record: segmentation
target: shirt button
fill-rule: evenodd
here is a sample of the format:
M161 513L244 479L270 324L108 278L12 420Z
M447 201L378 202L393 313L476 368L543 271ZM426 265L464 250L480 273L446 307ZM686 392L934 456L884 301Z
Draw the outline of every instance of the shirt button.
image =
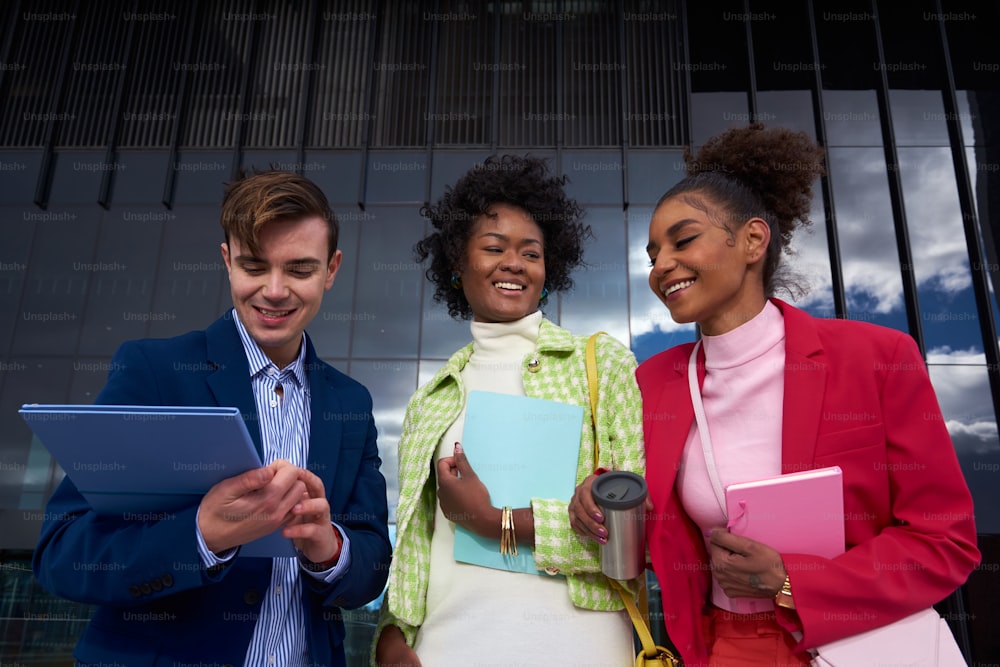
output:
M537 373L540 369L540 361L536 358L532 358L528 363L528 368L529 372L533 373Z
M282 591L282 587L280 586L276 586L275 590L275 594L277 595L281 595Z
M270 402L270 407L275 408L273 407L277 407L277 400L273 399Z

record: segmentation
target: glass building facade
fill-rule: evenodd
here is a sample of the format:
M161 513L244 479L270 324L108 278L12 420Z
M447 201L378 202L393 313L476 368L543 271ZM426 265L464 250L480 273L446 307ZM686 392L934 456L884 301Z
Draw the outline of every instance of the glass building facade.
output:
M269 166L303 173L323 186L340 220L344 266L309 331L322 358L371 388L391 509L396 501L396 451L406 399L469 339L468 323L451 321L413 257L412 246L427 230L418 210L470 167L494 152L544 155L585 209L595 234L572 292L548 300L546 316L580 334L603 329L630 345L639 360L697 335L692 325L677 326L647 286L646 234L653 204L683 173L683 151L726 128L758 121L805 131L827 148L829 171L816 188L812 233L797 238L791 263L811 289L792 301L814 315L868 321L906 331L920 344L974 500L984 562L961 590L939 606L974 663L986 664L1000 654L994 598L1000 590L1000 358L995 284L1000 276L1000 53L995 36L1000 10L995 1L757 0L342 1L212 0L196 3L143 0L9 0L0 9L0 472L0 579L3 583L0 658L6 663L65 664L89 610L47 595L31 579L29 562L49 495L63 474L16 413L22 403L90 403L101 390L116 346L129 338L170 336L206 326L230 305L217 222L223 184L244 169ZM351 659L362 665L372 609L352 617Z

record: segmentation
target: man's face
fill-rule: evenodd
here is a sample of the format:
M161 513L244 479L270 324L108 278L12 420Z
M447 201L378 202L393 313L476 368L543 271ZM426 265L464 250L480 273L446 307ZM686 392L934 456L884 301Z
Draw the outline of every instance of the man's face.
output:
M330 289L341 261L341 253L338 249L328 262L328 234L326 222L318 216L308 218L268 222L261 228L258 240L261 253L255 256L234 237L221 245L222 255L228 271L233 302L241 321L254 340L280 369L292 362L298 354L303 332L320 308L324 291Z

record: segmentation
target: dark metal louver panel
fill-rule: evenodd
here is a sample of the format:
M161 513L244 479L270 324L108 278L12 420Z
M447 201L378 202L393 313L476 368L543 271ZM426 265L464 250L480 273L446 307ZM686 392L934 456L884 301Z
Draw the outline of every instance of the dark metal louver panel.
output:
M544 8L536 11L530 3L502 3L500 62L515 62L524 64L526 68L500 72L499 98L493 101L499 115L497 143L502 146L532 147L557 145L557 132L565 119L565 112L559 107L562 97L557 75L558 16L554 19L553 3L545 3Z
M679 3L675 0L664 2L650 2L646 0L625 0L624 27L627 58L625 73L628 84L628 110L625 114L630 146L647 147L677 146L684 143L683 130L686 115L685 60L682 37L683 31Z
M123 20L121 4L108 3L82 11L77 18L80 37L68 63L65 97L68 106L76 116L73 122L61 122L55 142L55 146L78 147L94 147L107 145L110 135L109 130L113 128L116 91L125 77L129 66L127 34L133 22Z
M428 114L433 130L433 137L435 145L477 145L488 144L490 140L492 88L495 76L512 69L518 69L524 64L519 62L496 62L494 53L493 18L489 10L489 2L470 3L459 0L441 3L436 13L427 17L437 23L437 58L434 105Z
M199 3L111 0L100 3L71 2L13 1L0 10L5 19L0 74L0 142L8 147L217 148L227 149L466 146L540 147L673 146L682 144L686 118L686 77L680 1L624 0L618 3L583 0L544 2L504 0L301 0L205 0Z
M0 103L4 107L0 118L0 144L9 147L36 147L46 145L49 129L65 123L76 123L78 117L77 108L61 99L59 85L66 66L64 61L69 55L68 49L75 37L77 12L75 2L51 2L40 8L37 3L24 2L20 3L12 2L4 9L4 15L10 22L5 25L4 37L10 41L4 44L5 57L0 75Z
M252 40L261 12L252 0L226 0L201 6L194 46L189 58L171 64L189 79L190 95L181 143L182 147L231 148L236 144L241 123L245 116L242 94L252 49Z
M367 110L369 74L372 66L370 55L373 32L378 20L372 3L362 0L327 0L322 6L320 16L313 19L321 21L317 47L318 61L327 66L314 73L314 109L311 116L308 145L318 148L357 147L361 145L364 129L373 116Z
M249 148L286 147L296 145L306 82L323 68L333 66L337 63L323 63L313 58L310 52L312 27L315 17L311 15L313 4L309 2L274 2L264 4L268 18L259 20L256 26L259 32L253 62L254 73L250 86L251 102L242 119L246 122L246 135L244 145Z
M125 14L135 21L132 54L129 65L129 75L122 108L122 122L117 144L119 148L164 147L169 146L179 119L178 101L181 94L184 74L173 65L182 61L188 32L192 26L194 4L168 8L141 7L137 10L125 9Z
M424 20L424 13L434 14L437 10L433 1L411 2L396 0L385 3L385 16L382 25L379 50L372 64L377 94L374 109L372 145L378 147L409 147L426 145L426 117L431 66L433 21Z
M621 144L621 78L627 65L620 56L618 34L620 18L616 3L594 3L587 0L564 1L563 8L568 17L563 21L565 52L563 68L565 80L566 146L612 146Z

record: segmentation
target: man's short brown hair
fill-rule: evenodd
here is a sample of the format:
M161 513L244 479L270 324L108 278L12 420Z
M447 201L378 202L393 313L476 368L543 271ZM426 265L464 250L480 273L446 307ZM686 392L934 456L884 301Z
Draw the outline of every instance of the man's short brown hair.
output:
M317 216L325 220L328 226L328 260L332 258L337 249L339 230L336 218L323 191L312 180L294 173L277 170L268 170L244 174L238 179L226 185L221 211L221 223L227 242L234 237L255 255L259 254L258 236L262 226L272 221L299 220Z

